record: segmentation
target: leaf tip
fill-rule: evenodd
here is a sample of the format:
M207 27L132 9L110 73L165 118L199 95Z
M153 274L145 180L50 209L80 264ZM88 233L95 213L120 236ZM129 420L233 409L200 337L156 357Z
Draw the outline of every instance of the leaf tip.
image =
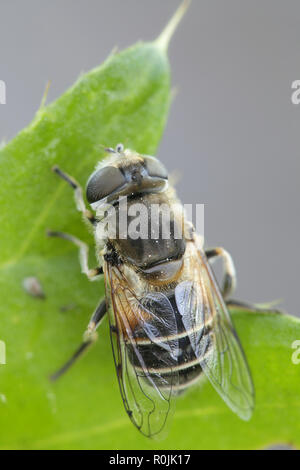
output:
M191 0L183 0L182 2L164 29L155 42L158 47L164 52L167 52L170 41L174 33L186 12L189 7L191 3Z

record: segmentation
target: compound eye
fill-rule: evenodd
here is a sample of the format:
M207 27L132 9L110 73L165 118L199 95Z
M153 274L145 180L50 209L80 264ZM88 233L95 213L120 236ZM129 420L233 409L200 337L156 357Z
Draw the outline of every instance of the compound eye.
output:
M88 180L86 192L87 199L90 204L98 201L108 196L117 190L125 184L125 179L121 172L118 168L109 166L98 169Z
M166 168L162 165L160 161L153 157L145 157L144 160L146 168L150 177L156 177L164 179L168 179L168 174Z

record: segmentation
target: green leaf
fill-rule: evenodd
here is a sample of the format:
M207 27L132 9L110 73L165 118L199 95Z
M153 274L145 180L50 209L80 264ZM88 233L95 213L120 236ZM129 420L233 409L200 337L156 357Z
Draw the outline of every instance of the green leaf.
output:
M99 341L85 357L54 385L48 378L73 352L80 342L91 313L104 292L102 283L90 283L80 274L76 248L63 240L49 239L45 236L46 227L72 233L93 246L93 241L75 208L70 188L50 171L55 163L84 185L95 165L103 156L102 146L115 146L119 141L142 153L155 154L166 122L170 100L170 74L166 51L169 40L187 3L186 2L155 43L140 43L118 54L112 54L103 65L80 77L76 84L54 103L40 109L32 123L0 151L1 203L0 322L0 339L6 343L7 365L0 365L0 448L49 449L75 448L144 449L255 448L278 442L300 444L298 394L300 367L291 362L291 343L300 337L300 322L292 317L273 314L258 314L234 311L234 319L252 370L257 396L256 410L250 423L242 422L229 410L209 384L204 383L179 400L169 436L165 441L157 442L145 438L133 427L125 413L119 393L112 356L107 321L99 329ZM44 300L29 296L22 287L23 279L34 275L41 283L46 295Z

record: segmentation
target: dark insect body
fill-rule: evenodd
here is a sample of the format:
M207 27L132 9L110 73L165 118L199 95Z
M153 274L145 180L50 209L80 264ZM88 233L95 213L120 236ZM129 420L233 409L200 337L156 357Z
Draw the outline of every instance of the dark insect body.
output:
M204 252L202 238L195 233L192 224L187 220L174 190L168 183L168 174L162 164L154 158L125 149L120 145L115 150L107 149L110 156L99 165L87 183L87 199L96 215L86 209L79 184L56 167L54 170L74 188L77 206L93 226L99 265L96 269L88 269L88 248L84 243L72 236L58 232L49 233L72 241L79 247L82 270L91 280L104 274L106 289L106 300L101 302L95 311L88 326L83 344L71 359L53 377L59 377L95 339L95 332L106 312L109 316L111 341L120 390L126 412L136 427L146 436L153 437L162 434L176 398L205 375L229 407L243 419L250 419L254 405L254 389L246 359L230 318L226 304L226 299L235 286L235 272L231 256L222 247ZM218 256L224 259L225 271L224 286L219 288L208 260ZM136 225L137 214L133 211L138 207L141 217ZM110 224L113 230L109 232L105 228ZM141 227L146 235L141 237ZM137 230L129 232L133 225Z

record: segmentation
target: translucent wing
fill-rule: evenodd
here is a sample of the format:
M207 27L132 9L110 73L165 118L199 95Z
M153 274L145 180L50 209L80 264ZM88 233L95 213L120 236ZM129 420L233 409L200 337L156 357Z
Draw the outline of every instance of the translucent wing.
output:
M175 289L175 295L177 306L186 330L190 332L190 342L204 372L214 387L229 407L243 419L248 420L252 415L254 404L254 388L246 359L240 343L212 271L204 254L194 243L189 243L190 247L185 260L187 268L191 275L189 280L182 281Z
M159 292L155 292L139 297L119 268L107 264L104 271L107 283L111 337L114 357L120 389L125 409L135 426L145 435L149 437L157 436L164 430L168 417L171 413L172 405L173 388L178 382L178 372L173 371L177 364L178 346L178 340L175 336L177 332L175 315L171 304L166 295Z

